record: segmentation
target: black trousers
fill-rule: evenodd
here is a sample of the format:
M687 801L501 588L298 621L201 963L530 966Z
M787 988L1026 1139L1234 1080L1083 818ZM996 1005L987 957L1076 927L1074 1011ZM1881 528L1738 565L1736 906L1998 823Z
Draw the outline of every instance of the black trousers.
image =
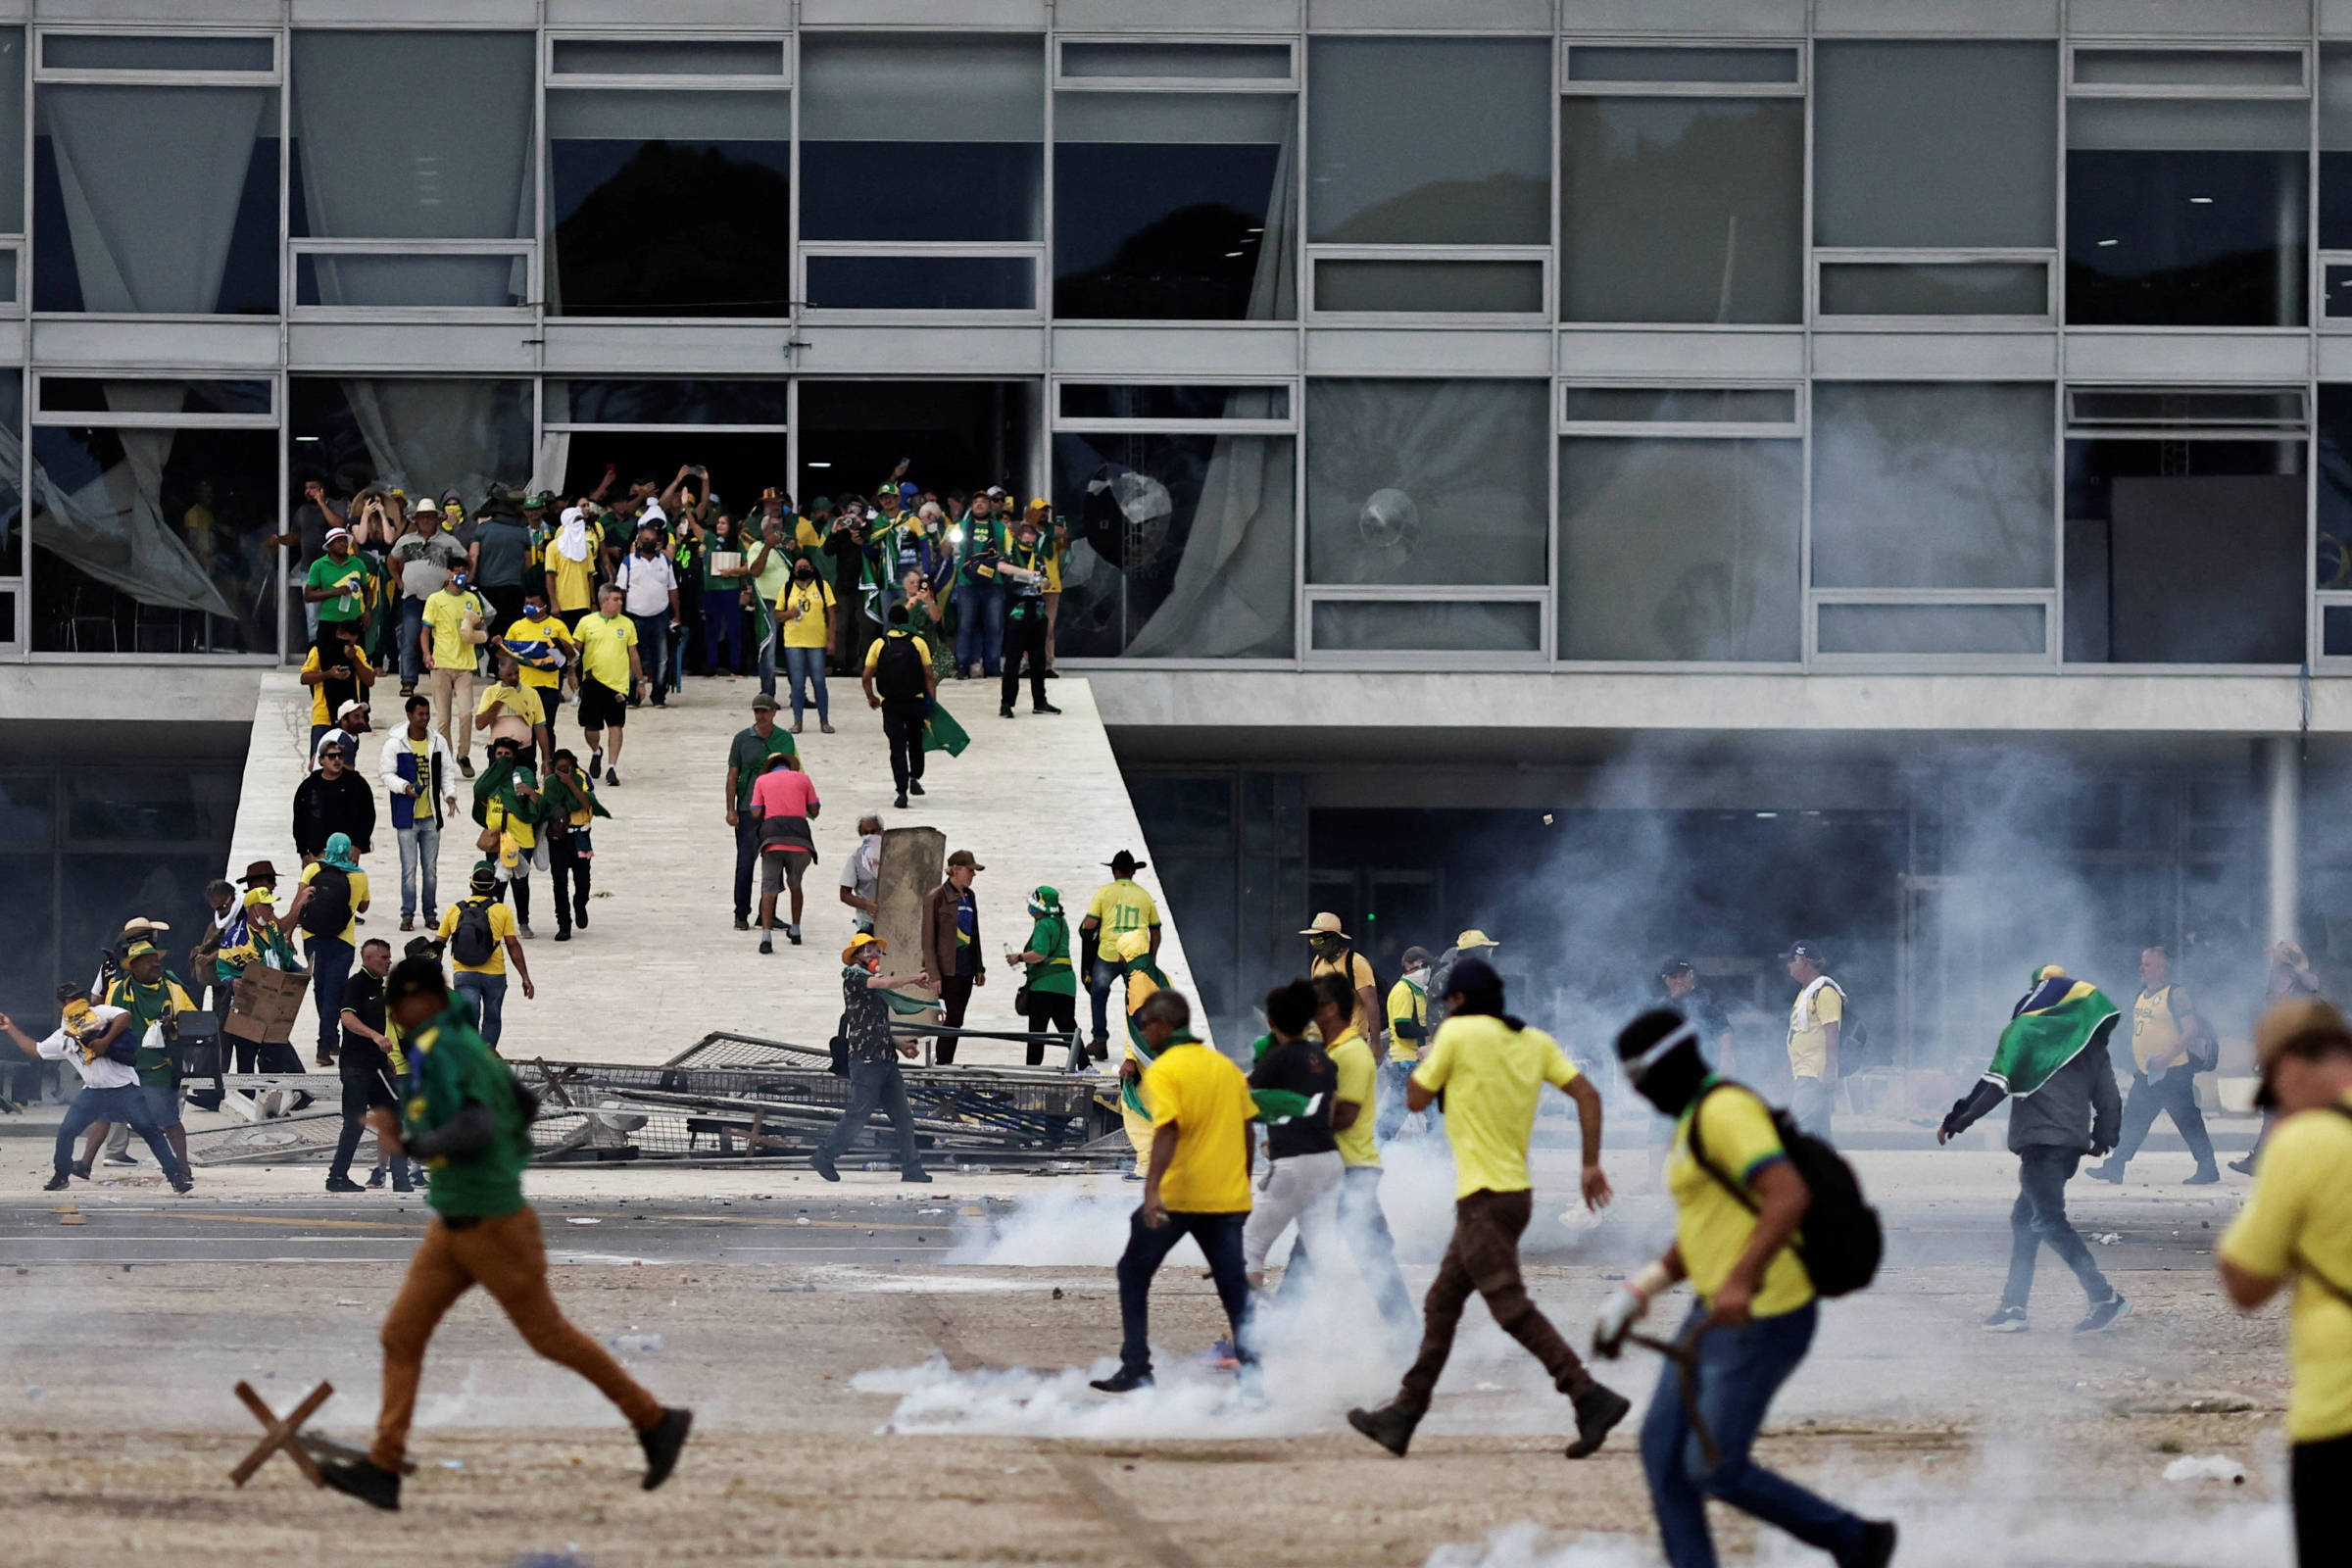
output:
M2192 1067L2183 1064L2152 1078L2135 1075L2124 1104L2122 1134L2110 1164L2119 1172L2136 1153L2159 1114L2168 1112L2202 1172L2215 1169L2214 1150L2197 1102Z
M240 1074L300 1074L306 1072L297 1050L289 1043L261 1044L241 1039L233 1039L233 1072Z
M396 1106L399 1102L386 1073L381 1068L363 1072L346 1072L341 1079L341 1108L343 1123L327 1180L349 1179L352 1162L365 1130L364 1118L370 1108ZM395 1165L401 1179L396 1185L407 1188L405 1165Z
M2290 1450L2290 1485L2296 1540L2298 1568L2338 1568L2352 1560L2352 1433L2331 1439L2293 1445Z
M751 912L755 872L758 867L761 820L746 808L738 811L738 822L734 829L736 854L733 882L733 913L736 922L748 922Z
M1047 707L1045 684L1047 627L1041 604L1032 603L1032 609L1007 617L1004 630L1001 708L1010 710L1017 695L1024 660L1027 663L1033 708Z
M575 917L585 919L590 892L591 860L581 858L575 850L571 833L563 827L551 827L549 843L550 865L559 933L569 931Z
M943 976L938 983L944 1024L951 1028L962 1028L974 984L973 976ZM940 1065L952 1064L956 1057L957 1042L954 1038L942 1037L935 1043L934 1061Z
M2093 1304L2107 1300L2114 1293L2065 1212L2065 1184L2076 1174L2082 1155L2053 1146L2036 1146L2020 1152L2020 1191L2011 1214L2013 1238L2010 1266L2001 1305L2024 1308L2029 1302L2039 1246L2045 1242L2072 1270Z
M897 1134L902 1174L922 1170L911 1111L900 1063L895 1058L876 1061L858 1060L850 1063L850 1105L812 1157L830 1160L839 1158L861 1132L876 1109L886 1112Z
M1032 987L1027 1015L1028 1030L1033 1035L1052 1033L1066 1037L1076 1031L1075 994L1038 992ZM1026 1063L1030 1066L1043 1065L1046 1043L1033 1039L1026 1047Z
M889 743L893 778L898 793L905 794L909 783L921 780L923 773L923 731L928 718L929 705L928 699L885 700L881 710L885 733Z

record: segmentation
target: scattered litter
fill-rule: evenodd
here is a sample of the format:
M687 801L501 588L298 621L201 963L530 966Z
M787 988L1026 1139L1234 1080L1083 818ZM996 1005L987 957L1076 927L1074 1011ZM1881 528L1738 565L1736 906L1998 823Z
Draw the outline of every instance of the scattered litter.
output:
M2248 1474L2238 1462L2225 1455L2185 1456L2175 1460L2164 1469L2163 1479L2176 1483L2209 1480L2226 1482L2234 1486L2244 1486Z
M593 1226L601 1224L601 1218L595 1217L573 1216L567 1216L565 1222L570 1225L581 1226Z
M460 1459L445 1459L438 1461L439 1467L450 1470L462 1470L466 1467L464 1461Z
M334 1304L339 1307L358 1307L362 1305L361 1301L351 1298L337 1298Z
M1505 1385L1489 1381L1481 1381L1474 1386L1476 1392L1505 1392Z
M1052 1293L1052 1298L1057 1300L1065 1298L1063 1289L1057 1286L1053 1288Z
M2093 1236L2092 1240L2096 1245L2105 1246L2114 1246L2119 1244L2121 1240L2120 1233L2104 1233Z
M799 1226L808 1226L812 1223L808 1217L801 1217L796 1219L795 1223Z
M625 1353L647 1353L659 1351L662 1344L662 1336L655 1334L628 1334L615 1337L610 1342L613 1348Z

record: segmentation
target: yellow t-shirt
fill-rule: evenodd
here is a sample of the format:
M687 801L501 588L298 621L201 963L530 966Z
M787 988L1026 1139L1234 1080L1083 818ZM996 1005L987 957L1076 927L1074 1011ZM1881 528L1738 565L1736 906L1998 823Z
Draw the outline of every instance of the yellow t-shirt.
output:
M1160 1179L1159 1196L1166 1208L1179 1212L1239 1213L1251 1209L1247 1158L1248 1123L1256 1111L1244 1073L1220 1053L1198 1043L1168 1046L1143 1073L1142 1092L1155 1129L1173 1123L1180 1129L1175 1153Z
M322 683L308 688L311 692L311 723L319 726L331 725L335 718L328 706L326 684ZM349 652L348 661L356 678L375 673L363 653L354 646ZM322 667L318 648L313 647L306 656L299 673L319 673ZM361 698L365 701L365 688Z
M504 975L507 971L506 939L516 934L517 928L512 907L493 899L488 906L488 916L493 942L490 958L480 965L470 965L458 960L452 952L450 957L453 968L460 971ZM437 933L445 942L454 935L464 905L478 896L469 895L467 899L453 902L444 912Z
M1551 1036L1531 1026L1515 1032L1497 1016L1468 1013L1446 1019L1411 1078L1428 1090L1446 1092L1446 1130L1456 1159L1456 1200L1481 1191L1505 1193L1529 1190L1528 1147L1544 1084L1565 1087L1580 1075Z
M551 614L537 621L524 617L517 618L503 632L503 640L511 644L538 642L559 644L576 658L576 649L570 633L562 620ZM553 689L561 683L561 669L542 669L527 665L518 665L521 685L534 689Z
M807 584L792 582L776 602L783 630L783 646L794 648L826 648L826 612L835 603L834 591L821 579L813 579ZM798 611L799 618L784 618Z
M340 939L347 944L356 945L356 919L359 908L369 900L369 887L367 874L363 871L346 872L350 889L350 905L353 914L340 935ZM320 868L319 863L315 862L304 867L299 879L302 884L310 884Z
M868 646L862 667L869 672L877 667L879 655L885 639L877 638ZM931 662L931 653L925 638L910 633L906 634L914 645L920 659L927 667Z
M1826 1024L1842 1022L1842 994L1833 981L1825 981L1807 997L1803 993L1792 1006L1788 1046L1791 1075L1800 1079L1821 1079L1826 1074L1828 1050Z
M2264 1145L2253 1194L2221 1240L2220 1254L2231 1264L2267 1278L2297 1275L2289 1317L2293 1388L2285 1421L2291 1443L2304 1444L2352 1437L2352 1306L2308 1275L2319 1273L2341 1289L2352 1290L2352 1121L2332 1108L2311 1108L2277 1121Z
M553 609L560 612L590 610L593 606L593 593L598 556L592 533L591 547L585 559L575 562L568 560L550 540L545 557L548 575L553 579Z
M475 616L477 628L488 613L480 598L469 591L460 595L445 588L428 597L422 612L423 622L432 629L431 658L436 668L471 672L475 667L477 645L463 636L466 617Z
M1350 1027L1325 1049L1337 1071L1336 1101L1353 1102L1359 1108L1356 1118L1347 1129L1335 1129L1335 1141L1345 1166L1381 1166L1375 1140L1377 1069L1368 1044L1361 1034Z
M1369 1015L1359 993L1368 989L1376 990L1376 976L1368 960L1359 953L1349 951L1344 960L1313 959L1310 965L1310 978L1318 978L1324 974L1340 972L1344 961L1351 991L1358 993L1349 1027L1370 1037L1375 1021Z
M1390 988L1385 1004L1389 1026L1387 1057L1390 1061L1410 1063L1418 1060L1422 1047L1421 1039L1407 1037L1398 1032L1396 1025L1400 1020L1426 1028L1428 1006L1426 994L1409 980L1401 978Z
M2142 1075L2156 1077L2187 1060L2184 1039L2172 1005L2173 988L2169 985L2155 992L2141 991L2133 1004L2132 1045L2134 1063Z
M582 673L614 693L627 696L633 685L628 653L638 642L635 624L625 615L610 616L597 612L582 617L573 632L580 651Z
M1117 943L1120 936L1130 931L1147 930L1161 924L1156 906L1150 893L1130 879L1120 879L1105 884L1097 890L1088 906L1087 914L1101 922L1097 934L1097 954L1102 960L1118 962Z
M484 689L476 705L476 714L487 713L496 709L507 710L535 727L546 722L545 706L537 691L527 684L511 686L502 684L492 684Z
M1753 1234L1756 1216L1719 1184L1690 1152L1691 1116L1687 1108L1676 1127L1665 1175L1677 1208L1677 1243L1691 1286L1703 1299L1711 1297L1727 1278ZM1703 1148L1716 1167L1744 1186L1761 1167L1787 1156L1764 1102L1742 1086L1731 1085L1696 1102L1705 1116L1700 1132ZM1792 1249L1785 1248L1769 1263L1751 1308L1754 1317L1776 1316L1802 1307L1815 1297L1809 1276Z

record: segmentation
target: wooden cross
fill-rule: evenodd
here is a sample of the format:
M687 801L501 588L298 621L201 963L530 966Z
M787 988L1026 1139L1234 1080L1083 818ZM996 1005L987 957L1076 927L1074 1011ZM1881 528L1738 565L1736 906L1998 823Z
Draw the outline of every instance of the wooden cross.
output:
M263 1466L273 1452L282 1450L298 1466L314 1486L325 1485L315 1461L303 1446L300 1428L333 1394L332 1384L321 1382L281 1420L247 1383L241 1380L235 1386L234 1393L266 1430L264 1438L229 1474L233 1484L240 1488Z

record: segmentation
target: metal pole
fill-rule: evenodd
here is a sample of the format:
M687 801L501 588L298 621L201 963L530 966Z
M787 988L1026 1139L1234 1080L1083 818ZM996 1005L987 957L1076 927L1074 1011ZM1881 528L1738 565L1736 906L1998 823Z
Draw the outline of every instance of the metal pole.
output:
M2272 942L2298 940L2301 765L2297 737L2280 735L2266 737L2262 743L2267 779L2268 940Z

